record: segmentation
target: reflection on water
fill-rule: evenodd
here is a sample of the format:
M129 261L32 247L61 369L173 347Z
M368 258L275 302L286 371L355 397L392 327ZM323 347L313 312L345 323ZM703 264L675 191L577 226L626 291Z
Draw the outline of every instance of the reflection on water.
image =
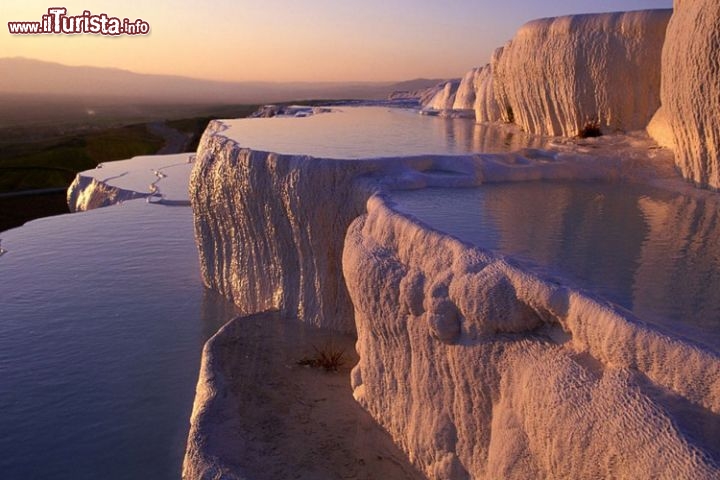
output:
M671 317L680 319L692 313L693 322L697 322L704 329L715 332L720 328L720 210L717 202L712 200L699 200L678 196L662 202L652 198L641 198L639 205L649 229L648 240L644 242L639 266L635 278L635 309L640 316L646 316L656 309L669 312Z
M433 125L437 130L437 139L446 139L448 153L459 153L472 152L495 153L515 151L525 148L539 148L547 146L547 139L541 137L528 135L518 130L507 127L489 124L477 124L472 120L460 118L444 118L421 116L421 118L435 119Z
M168 208L135 200L99 210L39 220L18 229L3 232L3 243L9 251L0 258L0 463L0 477L11 479L179 479L203 343L234 311L225 300L202 287L189 207Z
M642 186L600 183L531 182L490 185L464 190L433 189L394 192L393 197L398 203L398 209L416 216L432 227L452 234L463 240L513 257L528 263L542 274L557 277L594 293L632 311L642 319L717 349L720 345L720 238L719 201L699 200Z
M303 118L281 117L228 120L223 121L230 127L223 134L236 139L241 146L259 150L291 154L304 154L319 157L346 159L429 154L458 154L484 152L505 152L527 147L541 147L545 145L546 139L531 136L504 127L477 124L471 119L454 119L420 115L414 110L380 107L334 107L332 112Z

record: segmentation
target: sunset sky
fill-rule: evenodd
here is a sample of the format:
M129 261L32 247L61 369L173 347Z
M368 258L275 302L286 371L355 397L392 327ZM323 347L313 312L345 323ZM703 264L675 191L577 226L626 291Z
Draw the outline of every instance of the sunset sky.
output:
M143 73L173 74L200 78L233 81L392 81L421 77L446 78L460 76L473 66L486 64L493 49L506 42L523 23L535 18L567 14L672 7L672 0L545 0L427 0L365 0L361 2L344 0L179 0L127 1L67 0L61 1L1 0L0 58L19 56L68 64L121 68ZM7 21L39 21L48 7L66 6L69 15L81 15L83 10L133 20L141 18L150 24L151 32L148 36L105 37L98 35L12 35L8 33Z

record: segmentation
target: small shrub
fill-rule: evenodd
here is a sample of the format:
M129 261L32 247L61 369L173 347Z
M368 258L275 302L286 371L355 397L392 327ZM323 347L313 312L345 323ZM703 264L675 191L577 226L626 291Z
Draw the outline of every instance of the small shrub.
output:
M313 345L315 355L311 357L305 357L297 362L299 365L308 366L315 368L322 368L329 372L332 371L337 371L344 363L344 350L338 349L331 344L328 344L323 349L319 349Z
M596 120L591 120L587 122L579 132L578 135L579 138L585 138L598 137L602 136L602 132L600 128L600 121Z

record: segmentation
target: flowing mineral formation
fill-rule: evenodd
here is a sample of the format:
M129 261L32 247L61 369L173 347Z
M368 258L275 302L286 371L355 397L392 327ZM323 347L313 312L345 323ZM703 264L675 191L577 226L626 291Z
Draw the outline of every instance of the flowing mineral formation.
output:
M711 425L720 411L720 360L712 353L647 328L627 314L576 291L543 280L481 250L459 242L394 211L382 191L430 186L474 186L485 182L551 179L620 179L636 181L664 175L667 182L674 178L618 150L607 156L527 150L515 154L336 160L253 151L224 135L223 122L214 122L202 139L191 181L191 198L204 282L233 299L246 314L273 309L308 324L356 333L360 360L352 375L353 394L428 478L521 478L553 476L579 478L649 474L669 478L713 478L719 474L706 438L688 435L684 426L694 418ZM205 458L202 442L195 442L185 467L192 471L194 459ZM197 439L208 433L201 426L192 424ZM205 408L200 397L195 410Z
M500 110L495 95L491 63L480 69L475 76L474 80L475 94L475 100L473 106L476 122L480 123L489 122L493 122L501 120Z
M716 429L720 410L720 358L627 320L627 315L577 292L540 279L505 262L424 227L421 223L394 212L389 201L379 196L368 201L368 213L353 222L346 239L343 266L355 309L360 362L351 375L355 397L391 434L413 462L431 479L500 478L716 478L720 471L705 449L713 447L713 433L700 440L685 429L699 419ZM694 406L678 414L678 398Z
M659 478L708 479L720 477L716 436L720 425L720 363L717 352L659 332L624 311L582 292L544 279L478 247L467 245L393 209L389 190L433 186L475 186L488 182L563 179L647 181L680 191L684 188L662 159L647 160L648 145L628 151L586 143L588 156L575 149L548 151L529 149L513 154L334 160L250 150L225 134L223 122L212 122L201 141L189 188L204 284L230 297L247 314L270 310L309 324L357 334L359 362L350 375L354 397L393 438L415 466L431 479L503 478ZM563 17L530 22L485 66L441 87L425 107L440 112L473 108L478 121L513 121L530 133L572 137L590 123L607 132L647 129L677 148L682 173L699 183L717 187L717 134L701 106L708 106L709 115L718 110L716 51L718 7L707 2L678 1L664 52L662 48L671 10ZM639 205L652 220L652 232L673 232L662 220L668 216L649 200ZM206 455L202 442L194 444L185 462L188 472ZM192 432L200 439L209 432L194 415ZM646 302L675 288L661 285L659 291L642 292ZM199 395L194 410L213 415L208 402ZM683 242L668 245L669 259L688 248ZM715 217L707 217L708 229L714 230ZM693 212L693 200L681 210ZM661 69L663 102L660 107ZM227 392L212 392L219 399Z
M67 191L67 201L70 211L77 212L100 208L139 198L148 198L148 201L173 205L189 205L187 190L187 183L194 155L189 153L180 154L140 156L125 160L102 163L96 168L78 173Z
M670 130L658 131L658 127L651 131L654 137L659 138L661 143L673 145L676 156L676 162L684 177L699 185L716 189L720 188L720 123L718 119L720 112L720 4L715 0L676 0L674 4L675 10L667 30L667 37L662 56L662 115Z
M481 68L478 67L471 70L464 75L457 90L452 107L452 111L463 112L469 112L474 110L474 108L476 97L476 83L478 75L480 74Z
M437 92L426 105L423 106L426 111L443 114L444 113L452 111L455 102L456 94L460 86L460 80L451 80L446 82Z
M536 20L524 25L493 62L493 69L496 97L506 121L514 121L529 133L571 137L577 135L588 125L596 125L606 132L643 130L660 106L661 57L666 28L672 12L668 9L606 14L579 15ZM676 62L684 62L688 54L677 54Z

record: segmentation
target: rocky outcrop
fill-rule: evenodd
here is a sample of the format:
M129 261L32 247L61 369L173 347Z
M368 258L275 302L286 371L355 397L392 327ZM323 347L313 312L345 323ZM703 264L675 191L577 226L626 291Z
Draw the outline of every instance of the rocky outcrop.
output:
M84 175L81 173L76 175L72 183L68 188L67 195L67 201L70 212L80 212L109 206L138 198L146 198L149 194L142 192L138 192L117 187L109 184L90 176Z
M717 118L720 113L720 39L720 6L710 0L696 2L676 0L674 10L653 10L606 14L580 15L543 19L530 22L521 28L509 43L496 51L487 70L468 72L475 75L475 117L478 122L496 121L513 122L531 134L573 137L589 127L598 127L602 133L625 132L645 129L660 145L675 150L677 165L684 177L701 187L720 188L720 128ZM437 97L440 107L444 98Z
M667 36L662 57L662 103L667 124L671 133L671 142L675 151L677 164L685 177L699 185L716 189L720 188L720 94L720 4L714 0L675 0L674 5L675 9L667 30Z
M360 212L363 198L358 202L350 186L353 179L372 167L358 162L345 163L300 156L281 155L245 149L222 135L223 125L216 121L209 126L200 143L195 167L190 178L190 198L193 207L196 237L199 245L201 270L205 284L233 300L244 314L276 309L283 315L313 324L348 332L353 329L349 298L340 272L341 241L347 226Z
M661 54L671 10L650 10L621 13L568 16L532 21L522 27L492 64L496 97L504 119L514 121L529 133L569 137L577 135L588 125L596 125L606 132L641 130L645 128L660 105ZM678 63L685 60L685 55L677 55Z
M476 108L492 108L489 95L492 95L492 88L488 89L489 77L487 67L478 67L470 70L459 80L451 80L440 84L426 93L433 93L429 97L427 94L425 100L421 104L423 108L423 113L430 114L435 114L446 117L474 117ZM479 99L478 94L482 95Z
M390 204L380 196L368 201L368 213L353 222L346 238L343 268L355 309L360 361L351 374L355 398L387 429L417 467L432 479L503 478L716 478L720 470L703 448L711 445L689 435L678 425L701 418L713 425L720 410L720 359L716 356L660 334L628 319L626 314L559 285L544 281L485 253L431 230L393 211ZM671 414L679 397L694 406L677 418Z
M437 79L415 79L393 85L394 89L387 97L388 100L394 102L407 102L408 106L413 107L426 105L444 85L445 81ZM411 102L417 103L411 106Z

